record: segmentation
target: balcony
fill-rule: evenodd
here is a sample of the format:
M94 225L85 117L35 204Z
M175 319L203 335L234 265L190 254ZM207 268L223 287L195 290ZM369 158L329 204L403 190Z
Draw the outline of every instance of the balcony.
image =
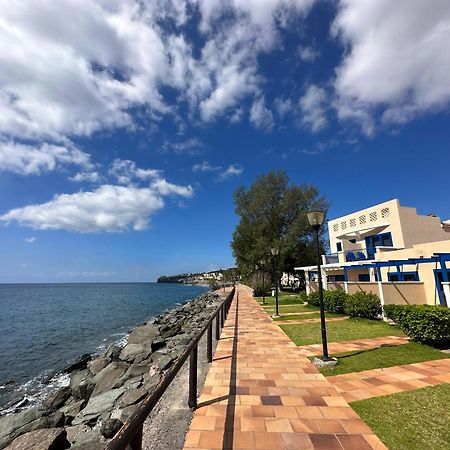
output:
M366 249L356 249L358 250L345 251L345 258L346 262L361 261L374 259L374 255L373 252L370 252Z

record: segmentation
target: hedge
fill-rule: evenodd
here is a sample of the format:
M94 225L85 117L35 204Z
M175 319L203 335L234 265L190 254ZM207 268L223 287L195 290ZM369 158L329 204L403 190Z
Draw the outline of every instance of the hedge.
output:
M384 308L386 316L399 324L405 333L415 341L436 346L444 346L450 344L450 309L442 306L428 305L386 305Z
M341 314L346 314L352 317L360 317L370 319L374 319L382 313L380 300L376 295L371 293L359 292L352 295L348 295L342 290L338 290L334 291L324 291L324 309L329 312ZM308 295L308 303L313 306L319 306L319 292L314 292Z
M357 317L370 319L374 319L382 313L381 303L378 296L370 292L359 292L349 295L345 302L344 313L352 317Z

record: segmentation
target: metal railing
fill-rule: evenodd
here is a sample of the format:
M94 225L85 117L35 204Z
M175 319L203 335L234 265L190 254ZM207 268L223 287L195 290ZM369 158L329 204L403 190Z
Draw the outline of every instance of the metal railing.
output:
M189 379L189 389L188 406L192 409L196 409L197 405L197 371L198 343L206 331L207 333L207 356L208 362L212 362L212 344L213 326L212 324L215 318L215 336L216 340L220 340L220 327L222 329L235 293L234 286L223 302L219 305L198 335L175 361L171 367L164 375L158 385L147 396L114 437L106 446L106 450L126 450L124 449L138 450L142 450L143 424L155 406L184 364L188 357L190 358Z

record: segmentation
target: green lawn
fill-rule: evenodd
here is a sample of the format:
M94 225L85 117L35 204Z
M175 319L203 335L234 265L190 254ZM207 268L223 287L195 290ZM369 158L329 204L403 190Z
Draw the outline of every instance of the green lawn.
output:
M311 312L311 313L315 312L319 312L319 308L308 305L298 304L294 305L280 305L279 308L279 312L282 314L288 313ZM269 307L264 307L264 309L267 313L272 314L276 313L276 309L273 305Z
M311 312L310 314L294 315L282 315L278 318L274 318L275 321L296 320L303 320L320 318L320 312ZM326 313L326 317L329 318L340 317L344 317L340 314Z
M352 403L352 407L373 430L391 450L448 450L450 446L450 411L448 404L450 397L450 384L443 384L377 398L369 399Z
M304 303L304 296L302 296L298 294L282 294L284 295L279 295L279 305L300 304ZM265 297L265 304L268 305L275 305L275 297ZM257 301L262 304L262 297L256 297Z
M390 367L398 365L411 364L431 360L450 358L450 354L446 354L434 348L416 343L410 343L401 345L342 353L332 355L338 358L338 364L332 368L326 368L320 369L321 373L328 376L374 369Z
M400 335L404 335L399 326L392 326L382 321L371 320L355 318L350 319L333 322L328 322L326 326L328 342L349 341L347 340L370 338L383 336ZM282 329L291 339L297 345L303 345L316 344L321 342L321 334L320 323L308 323L304 324L280 325Z

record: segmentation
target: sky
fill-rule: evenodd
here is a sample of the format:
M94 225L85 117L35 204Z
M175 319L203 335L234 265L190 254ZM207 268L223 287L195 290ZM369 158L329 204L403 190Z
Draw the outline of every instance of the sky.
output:
M293 183L314 183L330 202L329 219L397 197L403 205L416 207L419 213L434 213L449 220L448 186L450 162L450 2L442 0L395 0L66 0L5 0L0 11L0 282L92 282L153 281L160 275L211 270L235 265L229 243L238 219L234 212L233 193L238 186L249 186L257 175L283 168Z

